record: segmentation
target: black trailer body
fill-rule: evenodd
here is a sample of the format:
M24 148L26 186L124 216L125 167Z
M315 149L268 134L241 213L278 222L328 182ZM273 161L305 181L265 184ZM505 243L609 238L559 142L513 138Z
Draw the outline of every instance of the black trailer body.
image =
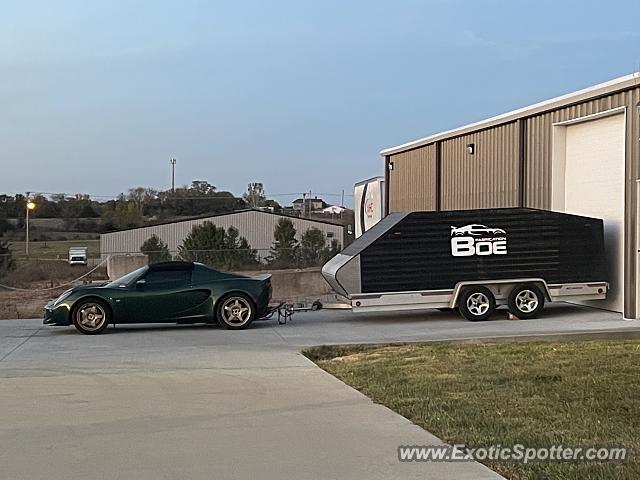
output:
M553 300L554 293L563 293L565 297L603 298L607 288L603 222L599 219L535 209L509 208L455 211L398 213L389 215L322 267L324 277L338 293L356 300L354 306L385 306L381 295L418 292L423 296L437 298L434 292L449 291L457 297L461 286L472 284L494 287L492 295L498 300L508 301L508 289L513 289L516 284L535 281L547 300ZM457 298L450 298L448 304L453 307ZM390 303L396 305L397 298Z

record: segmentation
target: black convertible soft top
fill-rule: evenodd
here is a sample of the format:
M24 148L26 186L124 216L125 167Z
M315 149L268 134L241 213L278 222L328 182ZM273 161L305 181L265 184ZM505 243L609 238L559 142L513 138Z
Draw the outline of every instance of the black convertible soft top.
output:
M149 271L169 271L190 270L194 269L194 262L178 261L170 261L168 262L164 262L154 263L149 265Z

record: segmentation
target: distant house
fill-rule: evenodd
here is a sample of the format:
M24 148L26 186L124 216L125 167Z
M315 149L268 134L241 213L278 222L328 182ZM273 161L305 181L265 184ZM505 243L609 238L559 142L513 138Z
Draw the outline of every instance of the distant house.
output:
M330 215L342 214L346 209L343 207L338 206L334 205L330 205L322 210L323 215L324 214L332 214Z
M321 199L317 197L313 198L299 198L293 201L293 210L299 212L306 212L308 213L313 212L320 211L329 205Z

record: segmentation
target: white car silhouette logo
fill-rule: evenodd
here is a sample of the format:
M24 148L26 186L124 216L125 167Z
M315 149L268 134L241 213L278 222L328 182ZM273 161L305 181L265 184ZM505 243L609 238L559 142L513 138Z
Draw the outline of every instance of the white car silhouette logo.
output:
M498 228L494 228L488 227L484 225L478 224L472 224L460 227L451 226L451 236L458 236L469 235L473 236L484 235L504 235L506 234L505 230Z

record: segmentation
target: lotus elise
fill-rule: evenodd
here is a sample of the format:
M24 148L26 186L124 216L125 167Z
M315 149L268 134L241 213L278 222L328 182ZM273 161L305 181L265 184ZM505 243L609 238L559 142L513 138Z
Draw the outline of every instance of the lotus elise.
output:
M217 271L199 263L185 262L164 262L142 267L106 284L81 286L66 291L45 306L44 325L68 326L73 325L83 334L99 334L110 324L151 323L213 323L217 321L224 327L230 329L243 329L249 326L254 319L267 315L272 292L271 275L267 274L250 277Z

